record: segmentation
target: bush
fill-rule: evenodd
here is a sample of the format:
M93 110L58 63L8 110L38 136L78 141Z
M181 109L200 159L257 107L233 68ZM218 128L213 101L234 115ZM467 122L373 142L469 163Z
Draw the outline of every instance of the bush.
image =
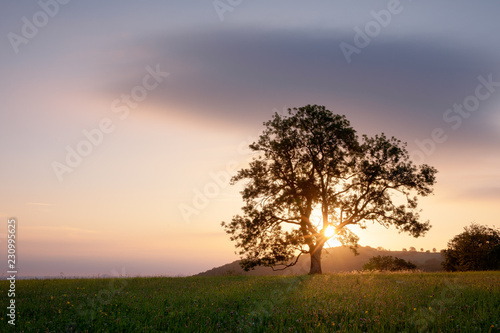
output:
M391 256L380 256L380 255L371 258L367 264L363 265L363 270L374 270L389 271L408 270L412 270L418 268L415 264L396 257L394 258Z
M443 268L448 271L467 271L490 270L496 270L500 269L500 231L478 224L472 223L469 227L465 227L463 232L448 242L448 248L443 251L444 256L444 260L442 264Z

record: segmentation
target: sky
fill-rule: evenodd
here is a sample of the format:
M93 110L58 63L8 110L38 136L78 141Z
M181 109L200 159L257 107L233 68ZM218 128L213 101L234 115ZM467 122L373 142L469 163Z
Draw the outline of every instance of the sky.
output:
M421 199L422 218L431 222L432 228L424 237L416 238L374 224L359 232L360 245L398 250L412 246L428 250L445 248L448 241L472 222L499 227L498 210L500 199L500 26L498 1L307 1L221 0L209 1L94 1L43 0L18 2L8 1L0 3L0 154L2 163L0 178L0 237L2 276L7 270L7 219L16 217L18 275L31 276L163 275L182 276L193 274L236 260L235 247L219 224L241 212L240 186L229 186L228 179L253 158L247 147L263 131L263 122L288 108L313 104L324 105L334 113L346 115L359 135L384 133L406 142L414 162L432 165L439 170L434 195Z

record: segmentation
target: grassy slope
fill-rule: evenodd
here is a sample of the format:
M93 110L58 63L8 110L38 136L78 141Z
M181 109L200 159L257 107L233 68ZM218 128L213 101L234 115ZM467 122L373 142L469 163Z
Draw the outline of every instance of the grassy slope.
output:
M479 272L475 273L444 273L338 274L314 276L209 277L39 280L17 281L17 294L16 303L18 307L17 332L66 332L85 331L94 332L219 331L223 332L316 331L381 332L421 331L472 332L500 332L500 272ZM0 313L0 332L8 327L5 315ZM0 281L0 293L6 295L8 281ZM1 297L4 309L6 298Z

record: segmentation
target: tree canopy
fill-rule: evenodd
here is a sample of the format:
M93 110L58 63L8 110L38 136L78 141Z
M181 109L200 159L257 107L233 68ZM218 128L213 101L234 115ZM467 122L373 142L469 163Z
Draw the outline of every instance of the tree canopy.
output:
M483 225L473 223L469 226L464 228L463 232L456 236L448 242L448 248L444 250L444 260L442 264L444 269L448 271L494 270L500 270L500 231Z
M321 273L321 252L328 238L335 237L343 244L355 249L359 238L349 230L347 226L358 225L365 229L368 222L378 223L386 227L392 226L415 237L423 235L430 227L429 222L420 221L417 196L426 196L432 193L436 170L428 165L415 166L410 159L405 144L393 137L389 138L382 134L371 137L363 135L360 139L345 116L334 114L323 106L309 105L304 107L289 109L287 115L274 114L271 120L264 123L265 128L258 140L249 146L257 155L247 168L241 169L231 180L232 184L243 181L245 186L241 193L245 203L242 215L235 215L231 222L221 224L240 250L242 267L248 270L257 265L285 268L295 263L301 254L309 254L311 258L310 273Z

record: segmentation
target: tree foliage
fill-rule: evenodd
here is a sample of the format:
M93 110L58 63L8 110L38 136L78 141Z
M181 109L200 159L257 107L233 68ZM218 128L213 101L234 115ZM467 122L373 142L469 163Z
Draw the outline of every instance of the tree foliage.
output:
M221 224L240 250L242 267L247 270L259 265L285 268L295 263L301 254L309 254L311 258L311 273L321 273L321 251L328 238L325 234L329 227L335 229L334 237L355 250L359 238L349 230L347 226L358 225L365 229L367 222L378 223L386 227L393 226L416 237L423 235L430 227L429 222L420 221L417 198L432 193L436 170L428 165L415 166L410 160L405 144L393 137L389 138L382 134L371 137L364 135L360 139L345 116L334 114L323 106L309 105L300 108L288 109L288 115L275 114L272 119L264 123L265 128L258 141L251 144L250 148L257 155L247 168L242 169L232 179L232 184L242 181L245 185L241 193L244 201L243 214L234 216L231 222ZM396 197L403 203L396 204Z
M448 271L465 271L488 270L500 270L500 230L473 223L469 226L464 228L464 231L448 242L448 247L443 251L444 255L443 268Z
M364 264L362 270L373 270L388 271L411 270L418 268L416 265L410 262L400 258L389 256L382 256L378 255L380 256L375 256L370 259L368 263Z

